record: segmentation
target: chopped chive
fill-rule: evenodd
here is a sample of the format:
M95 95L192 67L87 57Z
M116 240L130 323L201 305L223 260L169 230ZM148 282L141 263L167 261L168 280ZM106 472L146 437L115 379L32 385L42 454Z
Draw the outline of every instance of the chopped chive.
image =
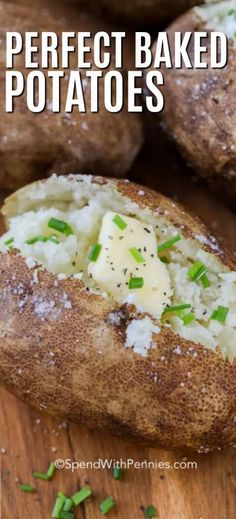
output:
M19 486L20 490L23 490L21 491L32 493L37 492L37 489L34 487L30 485L24 484L23 484Z
M97 243L91 247L88 257L88 259L91 261L96 262L100 253L102 246L101 244Z
M50 479L51 479L56 469L56 466L54 462L51 462L49 466L48 470L46 474L49 480Z
M123 478L123 471L121 467L117 466L116 465L113 469L113 475L114 479L118 480L122 480Z
M159 255L160 254L164 251L171 248L175 243L181 240L181 236L178 234L177 234L165 242L161 244L157 247L157 251Z
M142 277L136 277L138 278L133 277L131 279L130 277L128 288L131 289L138 289L143 287L144 283L144 278Z
M112 221L122 230L123 230L127 227L127 223L117 214L118 215L115 215Z
M62 518L61 517L61 513L63 509L64 504L66 499L66 496L62 493L58 493L58 495L56 499L52 513L52 517L58 519Z
M203 276L207 273L208 269L202 262L198 261L196 261L190 268L187 273L189 278L193 281L197 281L201 280Z
M7 239L4 243L5 246L8 247L13 244L14 240L13 236L12 238Z
M48 222L48 227L56 230L66 235L67 236L74 234L72 229L70 225L68 223L52 217Z
M168 306L165 308L164 313L177 313L182 311L183 310L187 309L191 309L192 305L190 304L183 304L179 305L173 306Z
M136 247L133 247L129 249L130 252L138 264L139 263L143 263L145 260L142 255Z
M63 509L60 515L60 519L74 519L74 517L75 517L73 512L65 511Z
M73 499L67 498L66 499L65 503L63 507L63 511L69 512L72 508L73 508L74 504L72 500Z
M194 313L191 312L187 314L182 317L182 319L185 325L187 325L191 323L191 322L195 320L195 316Z
M211 318L212 320L216 320L222 323L225 323L229 310L229 309L230 308L219 305L217 309L212 313Z
M100 512L101 510L102 515L106 515L115 505L116 504L113 498L111 497L107 497L99 506Z
M201 279L202 285L203 283L204 288L207 288L211 286L211 283L209 279L206 275L203 275Z
M150 519L155 518L153 517L157 517L157 511L155 507L151 505L147 507L144 511L144 517Z
M92 492L91 488L87 486L85 486L79 491L71 497L72 500L75 506L79 505L81 503L87 499L87 498L91 496Z
M33 237L25 241L26 244L31 245L37 242L46 242L48 238L45 236L39 235L34 237Z
M47 480L48 481L49 479L47 474L46 473L34 472L33 473L33 477L35 477L37 479Z
M49 236L48 239L50 241L56 244L59 244L60 242L59 238L55 235L54 236L53 234Z
M169 260L167 256L161 256L160 259L160 261L166 264L169 264Z

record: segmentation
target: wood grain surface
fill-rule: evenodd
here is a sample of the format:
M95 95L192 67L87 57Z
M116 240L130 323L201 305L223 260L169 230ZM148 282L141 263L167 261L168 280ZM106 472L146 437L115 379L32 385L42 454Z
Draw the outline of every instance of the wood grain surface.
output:
M61 490L70 496L85 484L89 483L94 491L94 497L76 510L76 518L87 519L97 519L101 517L98 506L103 499L110 495L117 501L116 509L110 512L109 517L123 519L138 519L144 517L142 507L152 504L157 507L159 519L236 519L236 449L205 455L179 453L141 447L96 431L89 431L83 426L63 423L29 408L2 388L0 394L1 500L2 519L49 519L57 490ZM209 192L205 186L198 183L185 168L172 146L160 137L158 146L151 136L130 174L131 178L156 188L182 202L207 222L212 229L228 240L236 252L236 216ZM110 460L115 459L142 461L144 460L168 462L171 466L177 461L197 461L197 468L179 469L145 469L139 470L132 468L125 471L123 482L115 481L109 468L98 470L90 468L72 471L68 469L58 470L51 482L35 480L32 475L33 470L43 471L47 469L49 462L58 458L63 460L82 461ZM38 492L34 494L24 494L19 489L20 482L36 485Z

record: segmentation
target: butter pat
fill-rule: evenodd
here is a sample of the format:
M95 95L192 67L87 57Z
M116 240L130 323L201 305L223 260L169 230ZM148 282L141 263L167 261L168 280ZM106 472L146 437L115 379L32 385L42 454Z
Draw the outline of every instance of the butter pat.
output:
M166 305L171 303L172 291L170 277L166 267L157 256L157 245L155 233L153 227L142 222L137 219L121 215L118 215L127 226L121 225L122 228L114 222L114 217L116 221L116 213L110 211L105 214L103 219L98 240L101 248L97 261L89 263L88 270L90 277L92 276L95 286L105 291L117 301L121 303L127 302L134 305L141 311L150 313L156 318L160 318ZM141 278L144 285L140 288L129 288L130 278ZM138 252L138 261L137 255L132 254L131 249Z

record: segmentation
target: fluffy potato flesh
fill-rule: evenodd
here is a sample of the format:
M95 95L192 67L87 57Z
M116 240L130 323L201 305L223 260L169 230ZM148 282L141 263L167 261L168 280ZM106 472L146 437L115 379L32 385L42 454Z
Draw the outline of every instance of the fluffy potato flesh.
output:
M133 320L127 329L125 346L133 348L135 352L147 355L147 349L152 347L152 334L163 328L171 329L178 336L213 350L219 347L224 355L232 359L236 354L236 272L221 263L217 242L213 240L211 244L212 252L208 252L204 246L208 244L204 235L197 234L193 237L186 237L180 226L176 227L167 214L159 214L132 201L117 190L115 183L94 183L92 177L77 175L68 178L53 176L45 182L35 184L18 192L17 198L12 197L7 204L8 230L0 239L0 250L6 254L12 248L19 250L30 268L40 265L61 278L72 278L81 280L90 291L121 304L133 304L143 316L138 320ZM145 193L140 189L140 203ZM135 286L131 282L138 279Z
M196 13L206 22L206 28L215 30L223 32L236 44L236 7L235 0L227 0L195 8Z

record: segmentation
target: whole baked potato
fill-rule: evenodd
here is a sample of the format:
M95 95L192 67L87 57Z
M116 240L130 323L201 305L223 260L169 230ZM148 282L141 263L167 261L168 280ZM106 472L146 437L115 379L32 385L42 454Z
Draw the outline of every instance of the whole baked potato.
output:
M102 0L98 3L94 3L93 0L79 0L82 5L91 7L98 10L110 15L114 15L120 18L126 17L133 22L144 22L153 23L162 21L168 19L172 19L176 16L195 5L203 3L205 0L178 0L174 2L173 0L130 0L124 3L116 0ZM74 0L74 2L78 2L78 0Z
M208 31L208 38L209 52L206 58L207 63L210 58L210 34L212 30L225 32L229 38L229 44L228 65L222 69L185 69L165 69L165 84L163 88L165 99L165 108L163 114L163 121L167 130L179 146L185 156L201 176L208 181L212 188L225 194L235 209L236 193L236 85L235 81L236 69L236 6L234 0L229 0L196 8L191 10L175 21L168 30L170 44L173 50L175 31ZM193 52L193 40L189 46L189 53Z
M49 80L47 94L48 102L44 111L40 113L32 113L27 109L26 100L26 94L16 99L14 113L5 113L4 101L0 106L0 187L13 189L33 180L50 174L56 170L64 173L81 170L86 173L93 171L99 174L110 176L112 170L114 176L124 176L141 146L143 138L142 123L139 114L128 113L124 103L124 109L118 113L110 113L105 110L103 99L104 80L100 79L100 108L98 113L90 113L90 86L88 80L84 78L84 94L87 112L81 114L75 106L72 113L53 113L51 108L52 90L52 84ZM28 7L0 1L0 38L2 42L2 51L0 55L0 84L4 93L5 77L5 43L7 30L23 32L28 31L51 31L61 35L62 31L90 31L94 33L104 28L104 23L94 19L77 9L52 3L45 7L45 1L40 5ZM27 76L24 66L24 52L16 56L14 70L23 71ZM68 81L61 79L61 106L65 106L68 85ZM125 62L128 66L133 57L133 48L128 40L125 52ZM72 57L70 63L71 69L77 69L76 56ZM82 77L86 70L81 70Z
M7 199L2 210L8 229L0 241L1 286L0 291L0 381L9 389L32 405L66 419L85 422L90 427L103 428L128 438L135 438L140 442L172 448L186 447L203 452L233 444L236 438L236 256L210 234L204 225L178 205L158 193L126 181L79 175L53 176L45 181L39 181L18 191Z

